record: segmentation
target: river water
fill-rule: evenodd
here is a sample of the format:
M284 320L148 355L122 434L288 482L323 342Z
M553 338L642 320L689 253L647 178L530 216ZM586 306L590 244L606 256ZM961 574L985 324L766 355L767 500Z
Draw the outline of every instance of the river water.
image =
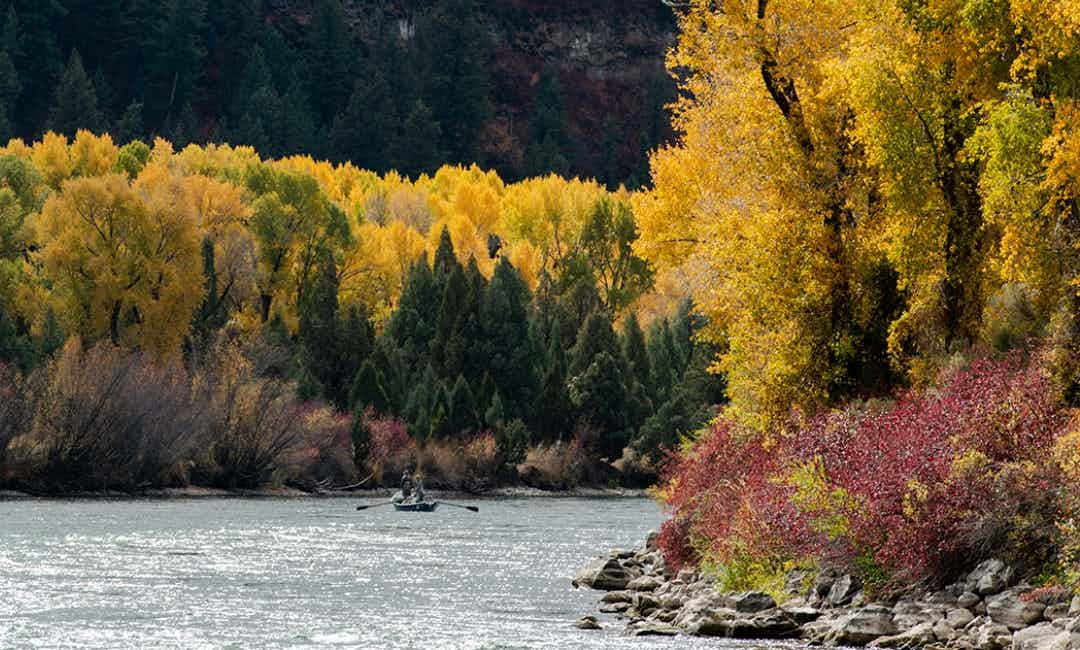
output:
M355 501L345 499L102 501L0 501L0 648L435 648L439 650L535 648L660 648L717 647L717 643L688 639L632 639L621 635L622 625L613 622L601 631L578 631L571 623L583 614L596 614L598 593L570 588L569 576L604 549L637 545L663 518L657 504L645 499L525 499L475 500L479 514L444 506L434 513L398 513L387 507L355 512Z

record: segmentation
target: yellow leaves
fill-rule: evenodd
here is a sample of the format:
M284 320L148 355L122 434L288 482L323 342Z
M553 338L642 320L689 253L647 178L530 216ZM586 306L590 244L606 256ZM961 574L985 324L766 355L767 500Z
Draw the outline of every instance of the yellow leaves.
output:
M176 352L202 295L196 224L181 193L163 185L176 182L153 172L134 189L122 174L70 180L47 202L41 216L40 236L42 241L40 256L46 277L54 284L54 295L62 307L57 311L68 320L69 330L91 339L107 338L166 354ZM154 191L164 190L162 197L154 197ZM170 203L169 198L180 198L179 203Z
M61 183L72 176L74 171L74 163L69 151L67 137L51 132L46 132L41 141L34 143L33 148L32 160L37 168L41 173L47 185L54 189L58 189Z
M74 172L81 176L94 176L103 175L115 171L117 164L119 149L108 134L97 136L86 130L79 130L71 147L71 157L74 164Z

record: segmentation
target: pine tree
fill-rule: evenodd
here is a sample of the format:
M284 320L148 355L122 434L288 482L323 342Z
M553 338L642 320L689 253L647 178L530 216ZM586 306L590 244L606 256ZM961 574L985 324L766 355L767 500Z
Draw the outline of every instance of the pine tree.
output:
M15 21L19 51L13 58L23 86L18 110L12 117L16 123L27 128L46 122L54 92L65 70L63 55L58 45L56 26L62 18L64 8L57 2L43 2L39 0L15 0L12 11L8 12L9 21L13 13L18 14Z
M353 381L349 396L349 403L351 407L360 411L370 408L378 415L388 415L391 410L391 402L387 395L383 376L371 359L367 359L361 366Z
M322 396L341 408L347 408L347 387L352 378L342 376L338 312L338 279L336 266L330 251L324 251L311 285L303 292L299 307L300 366L321 388Z
M432 174L445 161L440 148L442 129L435 116L422 100L417 100L411 108L404 121L400 134L395 140L395 146L392 158L392 166L410 177L416 177L422 174Z
M567 365L566 352L563 346L560 329L553 328L546 354L539 396L536 402L536 411L534 415L536 431L549 440L563 437L570 433L572 425L572 407L567 394L566 379Z
M440 0L418 30L417 39L422 53L424 80L423 96L433 113L433 120L442 126L437 142L439 147L446 155L445 162L466 164L479 160L478 140L481 129L490 114L489 83L486 67L489 49L486 33L477 16L473 0Z
M630 438L628 411L628 395L622 365L607 352L600 352L584 372L570 379L569 393L579 420L597 435L595 452L600 456L612 460L617 460Z
M475 398L470 386L463 376L459 374L449 394L448 430L452 435L476 429L478 424L477 412Z
M117 124L115 129L117 142L122 143L129 143L143 137L145 132L142 115L142 104L134 99L125 110Z
M67 66L55 91L54 102L49 119L49 128L56 132L73 137L78 129L100 130L101 126L101 118L93 85L84 68L78 52L73 50Z
M533 348L529 339L529 309L531 305L531 297L529 289L518 273L506 258L500 258L484 296L481 322L483 330L481 347L486 358L488 370L506 400L507 416L511 419L525 414L535 398L536 386L535 370L538 365L532 355Z
M312 21L307 36L307 78L309 82L309 92L315 112L321 124L330 124L335 116L345 105L353 88L353 66L355 59L352 37L349 32L341 0L317 0L313 10Z
M383 173L389 170L391 154L394 149L399 120L393 88L381 68L370 64L364 78L356 81L344 110L335 117L330 136L334 156L341 161L351 161L359 167Z
M411 368L422 368L428 364L429 346L435 334L435 318L431 315L432 306L439 303L440 298L436 282L425 254L411 266L405 279L397 310L393 313L387 326L387 334L401 350L404 356L407 366Z
M601 311L595 311L583 323L575 344L570 353L570 364L568 370L568 376L572 378L585 372L592 364L597 356L601 354L606 354L614 360L621 360L622 356L617 337L606 315Z

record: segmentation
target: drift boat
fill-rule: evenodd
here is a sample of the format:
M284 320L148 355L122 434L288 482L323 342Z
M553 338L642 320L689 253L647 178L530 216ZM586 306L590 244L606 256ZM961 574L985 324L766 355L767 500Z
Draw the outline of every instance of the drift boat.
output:
M394 507L396 511L417 512L431 512L435 511L439 504L439 502L430 501L425 501L421 502L415 502L409 503L405 502L399 503L393 503Z

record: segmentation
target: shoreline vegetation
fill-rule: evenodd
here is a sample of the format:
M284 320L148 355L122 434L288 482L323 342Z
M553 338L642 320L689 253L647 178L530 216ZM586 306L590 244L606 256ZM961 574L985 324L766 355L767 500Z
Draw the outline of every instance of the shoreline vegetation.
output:
M256 499L365 499L386 498L391 496L397 491L390 488L344 490L328 490L309 492L294 488L233 489L192 487L179 488L161 488L132 493L118 491L82 492L34 494L15 490L0 490L0 501L42 500L49 501L78 500L182 500L251 498ZM513 498L587 498L591 499L626 498L649 498L649 492L643 489L586 487L563 490L546 490L518 486L498 488L479 493L437 490L427 490L428 496L434 499L466 499L473 500Z

